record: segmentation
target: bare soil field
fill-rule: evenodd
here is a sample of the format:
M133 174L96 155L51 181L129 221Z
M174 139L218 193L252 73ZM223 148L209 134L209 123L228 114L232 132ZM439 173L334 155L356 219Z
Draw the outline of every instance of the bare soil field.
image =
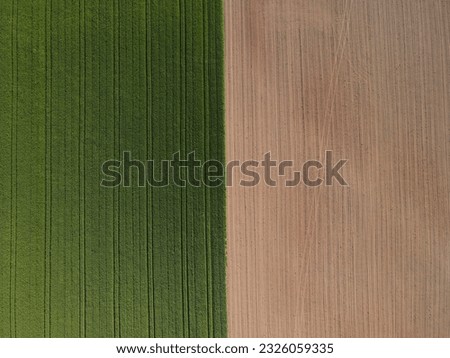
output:
M274 160L291 160L299 164L312 159L324 162L325 150L332 150L333 160L348 159L341 172L348 184L287 187L280 182L274 188L261 184L249 188L235 184L243 175L233 171L234 186L227 188L228 266L227 270L228 328L230 337L450 337L450 168L449 128L450 123L450 2L442 0L357 0L225 0L227 160L261 160L268 150Z

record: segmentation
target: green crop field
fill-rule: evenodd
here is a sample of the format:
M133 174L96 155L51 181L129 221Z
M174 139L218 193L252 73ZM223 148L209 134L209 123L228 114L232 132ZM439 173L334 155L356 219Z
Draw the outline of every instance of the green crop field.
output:
M165 187L103 187L101 167L105 160L121 158L124 151L130 151L136 159L169 159L178 150L182 157L193 151L199 160L216 159L224 162L223 75L223 10L221 0L0 0L0 141L3 150L0 161L0 337L221 337L226 335L225 246L225 185L215 188L169 185Z

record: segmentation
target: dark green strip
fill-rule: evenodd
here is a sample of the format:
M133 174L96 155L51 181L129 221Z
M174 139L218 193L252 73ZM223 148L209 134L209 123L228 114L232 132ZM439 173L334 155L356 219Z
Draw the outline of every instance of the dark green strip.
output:
M0 163L0 285L0 337L182 337L226 336L225 245L225 188L182 187L173 184L163 187L138 187L137 167L133 167L129 187L108 188L100 186L102 163L109 159L122 159L123 152L130 152L134 159L155 160L154 177L161 180L161 160L170 160L178 151L182 159L194 152L197 160L217 159L224 162L223 73L223 35L222 2L218 0L114 0L38 0L34 1L4 0L0 14L0 137L4 150ZM196 178L201 180L203 172L197 169Z

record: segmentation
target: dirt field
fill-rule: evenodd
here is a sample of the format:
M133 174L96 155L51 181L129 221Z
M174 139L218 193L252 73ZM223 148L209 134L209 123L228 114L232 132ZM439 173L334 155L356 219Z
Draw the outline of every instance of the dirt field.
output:
M324 150L333 150L333 160L349 159L342 172L349 185L307 187L303 185L288 188L281 184L271 187L260 184L253 188L234 186L227 190L228 263L228 301L229 335L233 337L295 336L366 337L450 337L450 207L449 196L450 155L449 140L450 118L450 1L366 0L225 0L227 93L227 159L262 159L263 154L270 150L274 160L294 160L296 164L312 159L324 160ZM241 177L236 171L233 179Z

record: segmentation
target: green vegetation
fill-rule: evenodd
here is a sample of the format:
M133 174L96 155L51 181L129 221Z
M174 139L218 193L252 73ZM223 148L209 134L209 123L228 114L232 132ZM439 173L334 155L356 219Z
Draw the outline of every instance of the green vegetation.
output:
M218 0L81 0L75 1L47 0L0 0L0 139L3 151L0 161L0 337L141 337L226 336L225 259L225 188L181 188L173 185L163 188L105 188L100 186L102 162L112 158L120 158L123 151L129 151L143 159L168 159L179 150L183 156L194 150L199 160L214 159L224 161L223 84L223 33L222 2Z

